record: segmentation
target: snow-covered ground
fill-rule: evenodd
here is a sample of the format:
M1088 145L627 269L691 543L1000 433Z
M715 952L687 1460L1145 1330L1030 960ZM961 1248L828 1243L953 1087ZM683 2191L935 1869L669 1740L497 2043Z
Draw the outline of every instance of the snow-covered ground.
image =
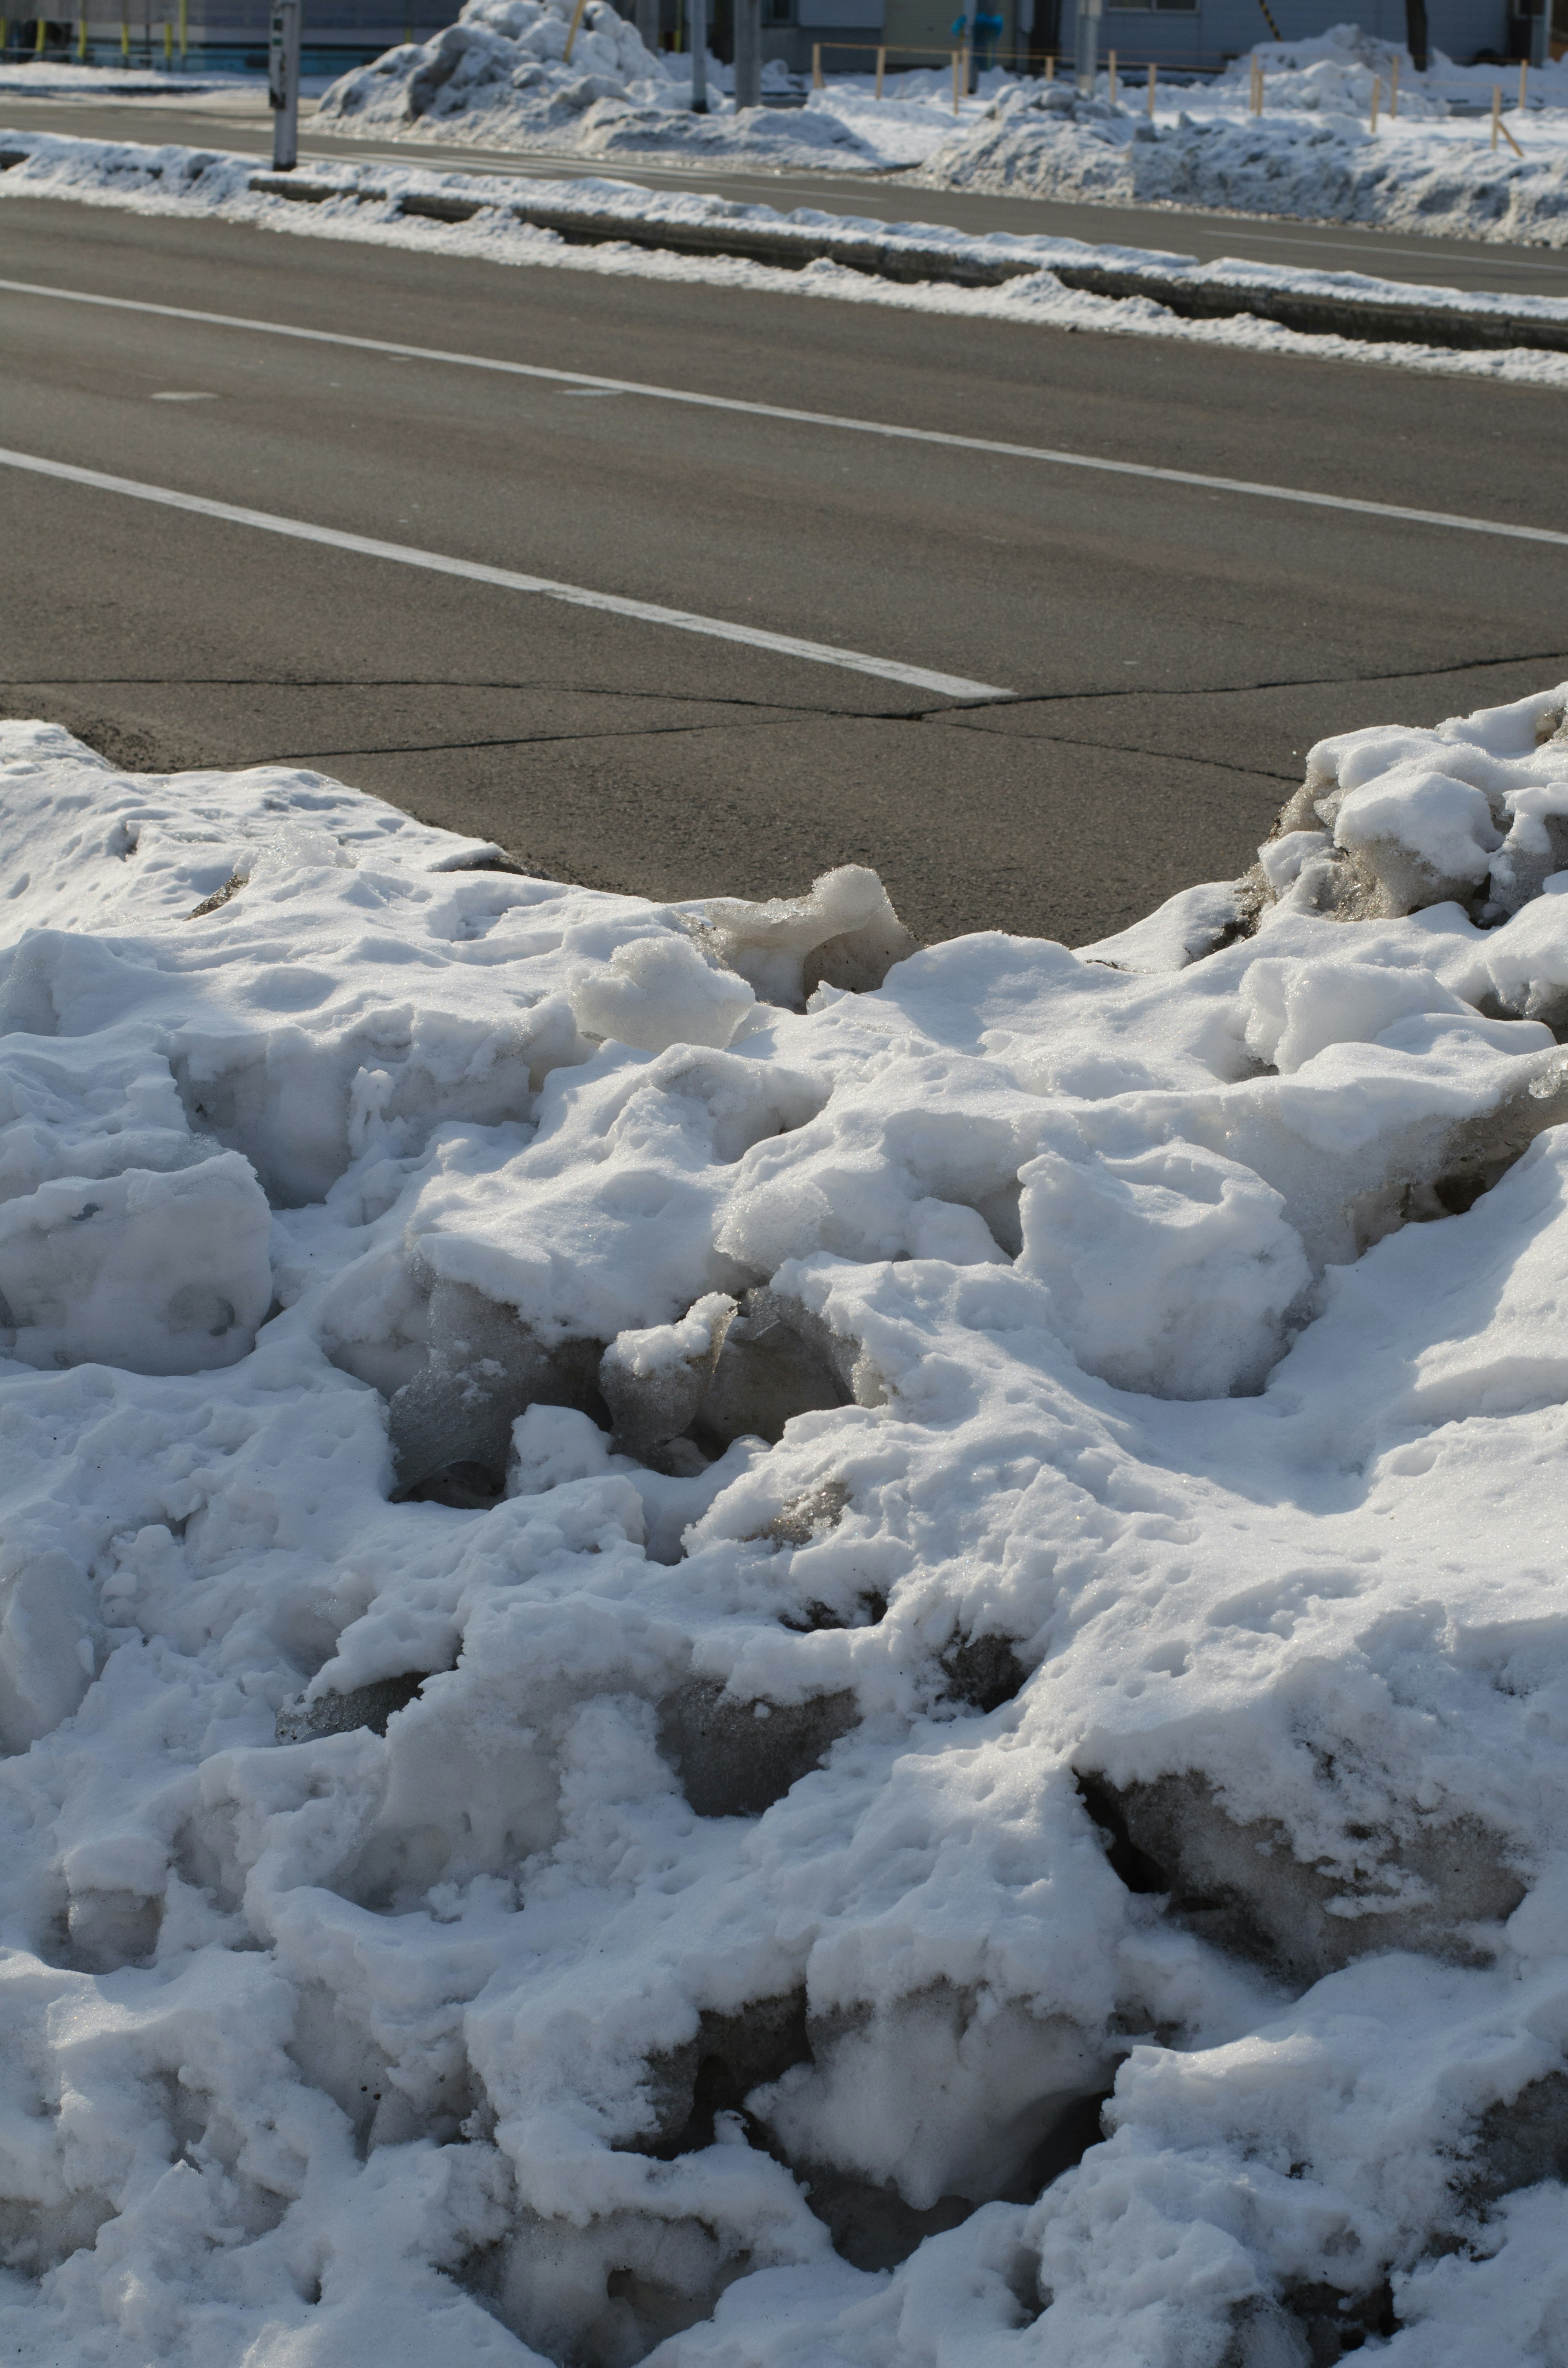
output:
M693 117L690 57L651 53L608 0L589 0L569 63L564 55L574 0L465 0L458 22L426 42L396 48L370 65L346 75L325 93L314 120L318 128L340 135L529 148L589 156L655 153L791 168L812 165L836 172L907 167L932 154L956 130L950 71L888 75L882 102L875 101L872 75L829 77L826 89L809 93L806 106L734 110L731 68L709 59L710 114ZM994 69L960 104L956 124L980 125L999 96L1034 88ZM792 86L790 75L775 61L765 70L764 85L782 94Z
M733 110L692 118L688 62L650 55L607 0L592 0L569 65L563 61L570 0L465 0L459 21L428 42L393 50L328 90L315 120L335 133L544 149L590 156L665 154L837 171L909 169L922 185L1132 204L1158 203L1382 223L1413 232L1568 244L1568 61L1530 73L1527 110L1517 109L1518 70L1460 66L1439 55L1418 75L1405 53L1347 25L1301 44L1263 43L1213 80L1173 76L1158 85L1153 116L1142 82L1122 78L1113 98L1108 70L1090 98L1071 86L990 71L954 118L950 76L940 71L890 76L879 104L870 75L834 76L799 109ZM1494 86L1504 87L1507 126L1525 152L1491 148L1487 111ZM1264 114L1249 112L1253 62L1264 69ZM1390 117L1395 60L1399 63L1398 117ZM1374 86L1381 87L1381 121L1370 127Z
M803 207L788 213L699 193L653 193L634 184L585 177L557 184L530 179L524 189L502 177L335 163L308 176L342 192L308 205L251 185L257 161L203 150L77 140L0 129L0 148L27 159L0 174L0 200L46 196L163 215L195 211L294 235L323 236L464 256L514 266L619 275L1006 321L1066 331L1165 338L1260 353L1568 388L1568 354L1521 347L1475 350L1294 331L1249 313L1193 320L1142 294L1113 299L1063 287L1052 263L1108 265L1161 276L1430 306L1435 313L1501 312L1568 319L1562 300L1493 296L1229 260L1199 267L1191 258L1140 249L998 233L974 239L944 225L858 220ZM741 234L752 231L900 243L914 256L1026 259L1039 267L995 288L884 278L825 258L796 269L730 256L686 254L619 243L581 245L521 221L507 209L523 200L597 216L621 214L640 231L661 220ZM404 199L428 197L480 200L482 211L456 224L401 211Z
M794 900L668 905L551 884L316 774L123 776L49 724L2 724L0 1530L0 2350L50 2368L426 2368L435 2361L682 2368L1305 2368L1362 2338L1389 2368L1536 2368L1563 2357L1568 1983L1568 1667L1560 1474L1568 1441L1568 685L1458 723L1360 731L1321 744L1253 874L1189 891L1122 937L1080 951L985 933L916 951L871 873L841 871Z
M1415 74L1407 56L1346 26L1315 42L1261 46L1214 83L1159 94L1152 119L1142 89L1123 85L1114 104L1104 74L1094 98L1079 98L1068 85L1016 86L999 96L984 123L961 126L925 163L917 177L928 185L1131 204L1161 203L1381 224L1411 232L1557 245L1568 244L1568 61L1528 74L1529 108L1518 111L1518 68L1459 68L1438 57L1426 75ZM1493 88L1504 90L1506 127L1525 153L1489 143ZM1247 112L1252 59L1264 66L1264 113ZM1398 119L1389 117L1394 57L1401 57ZM1381 118L1371 129L1373 87L1381 85Z

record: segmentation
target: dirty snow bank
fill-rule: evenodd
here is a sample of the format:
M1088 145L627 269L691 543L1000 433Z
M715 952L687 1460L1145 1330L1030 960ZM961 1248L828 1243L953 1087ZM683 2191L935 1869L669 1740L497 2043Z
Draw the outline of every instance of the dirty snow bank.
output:
M35 2362L632 2363L1244 2368L1327 2360L1366 2335L1397 2368L1555 2358L1568 2063L1568 1659L1558 1476L1567 1437L1568 687L1434 730L1365 730L1324 744L1249 878L1190 890L1121 938L1079 951L985 933L915 952L872 873L841 871L796 899L662 905L550 883L314 774L122 776L51 725L0 725L7 920L0 952L0 2348Z
M672 149L696 156L733 155L781 165L829 161L837 169L866 169L882 162L877 152L838 118L820 110L734 109L720 94L728 70L712 67L711 116L692 116L689 60L680 81L607 0L590 0L566 62L572 0L465 0L457 22L424 43L400 46L337 80L323 96L313 127L340 135L544 147L590 156Z
M1125 84L1116 104L1102 75L1095 96L1080 97L1069 84L1015 85L998 94L982 120L958 127L913 177L922 184L1109 203L1162 203L1376 224L1430 234L1560 245L1568 243L1568 61L1530 74L1531 110L1517 111L1517 69L1459 68L1438 56L1427 75L1416 75L1403 51L1397 120L1387 117L1393 49L1345 26L1315 42L1262 44L1210 85L1160 86L1155 116L1148 116L1142 91ZM1507 123L1526 153L1490 149L1488 123L1478 114L1500 79L1509 108ZM1254 118L1247 108L1252 59L1265 66L1265 114ZM1369 128L1374 81L1381 81L1383 112L1377 132Z
M898 245L914 260L928 253L936 270L954 256L1026 261L1037 267L998 287L957 287L938 279L893 281L824 257L796 269L723 254L696 256L619 242L583 245L518 218L517 183L498 176L377 165L333 165L329 196L306 206L262 186L255 159L178 146L155 147L0 131L0 148L22 159L0 174L0 199L47 197L160 215L198 211L291 235L321 236L469 256L499 264L753 290L780 295L1010 321L1049 329L1161 338L1299 358L1559 387L1568 385L1568 356L1525 347L1477 351L1296 331L1248 313L1192 320L1151 297L1108 298L1063 286L1054 267L1086 262L1179 279L1407 303L1415 295L1436 313L1499 313L1562 319L1562 301L1437 289L1223 259L1210 266L1155 251L998 233L974 239L947 225L861 219L801 207L788 213L696 192L654 193L630 183L597 177L528 184L524 199L597 218L622 214L631 235L661 222ZM417 210L431 197L478 201L473 218L452 224Z

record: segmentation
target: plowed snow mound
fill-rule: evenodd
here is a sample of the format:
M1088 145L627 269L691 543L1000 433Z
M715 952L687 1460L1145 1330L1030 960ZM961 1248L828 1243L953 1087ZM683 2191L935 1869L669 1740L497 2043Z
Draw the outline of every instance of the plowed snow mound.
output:
M987 934L916 951L871 872L840 871L790 899L664 905L553 884L312 773L124 777L49 724L1 725L0 1098L0 2351L54 2367L432 2362L1085 2368L1264 2368L1369 2345L1399 2368L1542 2362L1559 2342L1568 2026L1568 1657L1560 1497L1568 1428L1568 689L1458 722L1324 742L1247 880L1191 890L1122 938L1084 951Z

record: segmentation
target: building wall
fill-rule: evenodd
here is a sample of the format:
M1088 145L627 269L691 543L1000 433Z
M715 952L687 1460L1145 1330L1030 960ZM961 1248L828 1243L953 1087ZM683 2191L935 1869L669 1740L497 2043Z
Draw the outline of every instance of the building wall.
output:
M1257 0L1197 0L1197 5L1119 6L1108 0L1100 34L1102 51L1114 48L1131 66L1153 61L1174 68L1211 69L1274 37ZM765 51L800 68L809 63L812 41L947 41L959 0L888 0L880 11L874 0L791 0L794 28L774 27L765 37ZM1426 0L1431 44L1463 63L1483 49L1507 54L1517 43L1509 0ZM1405 24L1403 0L1268 0L1270 13L1285 40L1321 34L1340 22L1354 21L1377 37L1403 42ZM1033 50L1072 46L1075 0L1061 0L1060 12L1046 0L1035 0ZM872 62L830 52L826 62L829 71L857 71ZM1017 0L1003 0L1008 30L1002 55L1011 49Z

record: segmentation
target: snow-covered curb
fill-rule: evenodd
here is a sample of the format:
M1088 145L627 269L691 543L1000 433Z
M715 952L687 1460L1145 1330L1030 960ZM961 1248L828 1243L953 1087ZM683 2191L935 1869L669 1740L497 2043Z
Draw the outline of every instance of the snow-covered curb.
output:
M66 139L0 129L0 199L48 196L159 214L194 210L276 230L458 253L511 264L649 277L1000 319L1056 328L1176 338L1259 351L1551 385L1568 384L1568 357L1513 347L1469 354L1440 346L1299 332L1248 315L1189 320L1151 296L1108 297L1064 286L1053 268L1147 275L1150 286L1291 291L1312 301L1353 298L1405 311L1416 298L1437 321L1526 318L1554 324L1568 322L1568 306L1553 300L1479 295L1339 274L1292 271L1233 260L1200 266L1180 256L1000 233L973 239L945 225L893 224L798 208L790 213L696 193L655 193L614 181L528 182L386 166L335 167L331 180L344 194L305 205L281 194L255 160L202 150ZM900 270L918 271L921 255L931 256L933 278L903 284L824 259L796 269L725 256L698 256L612 244L578 245L517 217L526 206L588 217L624 214L630 234L642 236L653 224L710 230L735 245L759 233L780 243L898 249ZM968 257L979 268L1033 267L999 288L950 287L938 279ZM432 211L469 211L476 200L483 210L458 223L430 218ZM312 170L296 184L318 195L327 183Z
M50 725L0 724L4 863L0 1401L0 2342L51 2368L427 2361L970 2368L1301 2362L1363 2334L1395 2368L1517 2368L1551 2357L1568 2206L1558 2183L1568 2034L1568 1676L1557 1484L1567 1439L1568 686L1435 730L1365 730L1321 745L1253 875L1188 892L1121 938L1079 951L986 934L914 952L872 874L841 871L795 901L662 905L544 882L318 775L124 777Z

